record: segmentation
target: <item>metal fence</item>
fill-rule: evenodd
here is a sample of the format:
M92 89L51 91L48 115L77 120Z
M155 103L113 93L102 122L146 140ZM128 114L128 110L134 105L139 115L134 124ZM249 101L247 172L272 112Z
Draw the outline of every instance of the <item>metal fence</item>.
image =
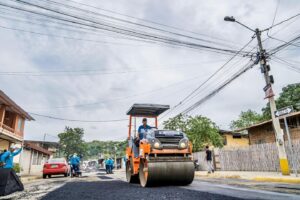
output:
M275 143L268 143L262 144L251 145L247 147L242 148L222 149L218 149L215 153L215 162L217 162L218 168L223 171L275 171L279 172L280 170L278 152L277 148ZM294 154L296 162L297 170L300 171L300 140L296 140L292 142ZM200 170L206 170L206 164L204 161L205 156L205 152L198 152L194 154L194 159L198 159L200 164ZM285 143L286 150L291 170L292 170L292 159L290 150L288 147L288 143Z

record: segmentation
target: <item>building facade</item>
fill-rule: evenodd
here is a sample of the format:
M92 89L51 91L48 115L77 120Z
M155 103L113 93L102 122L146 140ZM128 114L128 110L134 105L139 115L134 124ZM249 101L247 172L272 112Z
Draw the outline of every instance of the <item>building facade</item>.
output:
M51 156L51 152L41 147L36 145L33 143L29 141L24 141L24 148L21 157L21 174L24 175L38 175L42 176L42 172L44 163L48 161L48 160Z
M223 148L243 147L245 147L249 146L249 138L247 133L241 132L235 132L223 130L218 131L223 138L223 144L224 144Z
M275 138L275 134L272 123L272 119L264 122L257 124L251 126L240 130L239 131L243 130L247 130L248 131L249 139L249 143L252 144L274 143L275 143L276 139ZM291 138L291 140L300 140L300 112L295 112L286 116L290 134ZM287 135L284 123L283 117L280 117L280 124L284 134L284 140L287 141Z
M9 148L10 144L14 143L17 144L21 144L23 140L24 136L24 132L25 122L27 120L34 120L30 115L19 106L2 91L0 89L0 151L2 151Z

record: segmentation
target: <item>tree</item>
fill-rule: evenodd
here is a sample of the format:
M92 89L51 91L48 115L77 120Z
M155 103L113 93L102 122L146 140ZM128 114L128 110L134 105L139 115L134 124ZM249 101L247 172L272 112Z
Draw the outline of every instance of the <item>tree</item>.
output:
M218 127L209 118L201 116L197 116L193 117L189 116L186 117L182 115L179 115L172 118L171 118L163 123L165 129L176 130L180 130L186 133L188 138L192 142L193 146L193 150L194 152L203 150L204 146L208 144L212 145L216 147L222 147L223 145L223 138L220 136Z
M58 133L60 148L61 152L62 151L66 157L67 158L68 158L74 153L76 153L81 156L85 156L86 154L86 145L83 139L84 134L84 130L81 128L75 128L65 127L65 131L59 134Z
M231 121L230 128L233 130L247 127L260 122L266 119L264 116L254 111L249 109L249 110L241 112L238 119L236 120Z
M87 147L87 157L90 158L94 159L99 158L99 156L100 154L105 157L113 157L116 155L117 157L124 156L127 144L127 140L125 141L102 141L94 140L94 141L86 143Z
M196 116L194 117L189 117L187 123L187 130L186 132L193 145L193 151L195 152L203 150L204 146L208 144L212 145L216 147L222 147L223 145L223 139L221 135L219 133L219 129L214 122L212 122L209 118L201 116Z
M186 132L187 125L187 121L185 117L181 114L178 115L172 118L170 118L166 121L163 122L164 128L164 129L173 130L179 130L185 132Z
M288 85L281 90L283 91L279 94L279 98L276 101L277 110L278 109L283 108L289 106L293 106L294 110L296 111L300 111L300 83L294 83L296 84L292 84ZM262 109L263 115L264 117L268 119L271 119L271 114L270 107L269 103Z

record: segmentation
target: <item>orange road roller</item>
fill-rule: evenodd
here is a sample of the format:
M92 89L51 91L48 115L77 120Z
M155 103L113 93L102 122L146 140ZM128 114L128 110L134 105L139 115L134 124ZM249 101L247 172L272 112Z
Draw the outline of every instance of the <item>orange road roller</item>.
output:
M192 145L185 134L184 132L173 130L158 130L158 116L170 108L168 105L149 104L134 104L127 113L129 117L128 145L126 149L126 178L129 183L139 183L143 187L165 184L163 185L187 185L193 182L194 176L194 163L192 157ZM155 126L151 127L145 124L146 129L143 133L137 133L136 120L138 118L154 119ZM137 135L142 134L142 138Z

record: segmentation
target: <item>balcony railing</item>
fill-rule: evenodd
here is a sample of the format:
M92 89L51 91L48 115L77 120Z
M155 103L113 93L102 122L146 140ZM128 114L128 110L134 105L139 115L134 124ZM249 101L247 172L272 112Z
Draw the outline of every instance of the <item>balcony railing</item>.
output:
M13 128L7 125L3 124L2 123L2 127L7 130L13 133L15 132Z

